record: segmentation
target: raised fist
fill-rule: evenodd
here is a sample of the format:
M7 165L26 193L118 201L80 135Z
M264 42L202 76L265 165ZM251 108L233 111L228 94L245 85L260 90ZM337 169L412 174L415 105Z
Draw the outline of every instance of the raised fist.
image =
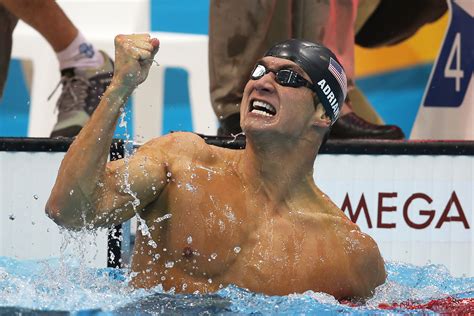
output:
M115 66L113 82L135 88L147 78L149 70L153 62L153 59L159 48L159 40L155 38L151 38L149 34L134 34L130 35L117 35L115 38Z

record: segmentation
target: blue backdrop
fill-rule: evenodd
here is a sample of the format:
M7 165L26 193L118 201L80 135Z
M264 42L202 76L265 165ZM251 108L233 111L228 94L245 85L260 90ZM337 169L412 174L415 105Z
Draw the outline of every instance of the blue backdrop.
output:
M431 64L364 78L356 80L359 86L382 117L386 122L399 125L408 137L416 115L431 68ZM208 34L209 0L179 0L151 0L151 24L153 31L179 32L198 34ZM0 136L26 136L27 132L29 105L29 98L19 61L13 59L3 98L0 102ZM165 73L165 105L163 117L163 133L173 130L192 130L188 90L182 88L187 86L187 73L181 69L167 69ZM133 125L128 114L128 132L133 135ZM118 134L123 134L123 130L118 130Z

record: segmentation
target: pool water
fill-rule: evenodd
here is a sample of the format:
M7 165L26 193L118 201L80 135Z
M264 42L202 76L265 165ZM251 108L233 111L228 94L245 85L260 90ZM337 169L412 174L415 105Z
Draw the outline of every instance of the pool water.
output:
M367 315L382 314L436 314L432 310L424 309L411 310L416 303L421 309L434 299L446 299L448 296L463 306L461 310L474 312L474 277L455 278L451 276L445 267L437 265L416 266L391 262L386 263L388 278L386 283L377 288L375 295L364 304L340 303L330 295L309 291L305 293L285 296L268 296L251 292L235 286L229 286L212 295L180 295L164 292L159 286L149 290L131 290L127 285L127 273L123 270L106 268L102 269L85 268L82 262L70 256L43 261L22 261L6 257L0 257L0 315L126 315L149 315L165 313L222 314L235 314L345 314ZM402 304L396 309L393 304ZM408 307L404 302L411 302Z

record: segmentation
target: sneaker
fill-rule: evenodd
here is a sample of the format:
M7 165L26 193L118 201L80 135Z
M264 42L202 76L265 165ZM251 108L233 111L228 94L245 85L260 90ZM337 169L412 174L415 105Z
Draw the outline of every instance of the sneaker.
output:
M57 102L58 118L50 137L73 137L77 135L88 120L98 105L101 97L111 82L113 74L114 66L113 61L105 52L99 51L104 57L104 63L101 67L95 68L68 68L61 71L61 79L48 100L51 98L60 85L62 85L62 92Z

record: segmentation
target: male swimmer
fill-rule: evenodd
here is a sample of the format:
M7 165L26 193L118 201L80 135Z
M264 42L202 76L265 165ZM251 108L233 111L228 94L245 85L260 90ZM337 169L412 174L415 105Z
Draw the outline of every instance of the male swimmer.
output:
M138 230L131 268L134 273L132 286L148 288L161 284L166 291L173 288L178 292L211 292L229 284L272 295L282 295L310 290L329 293L337 298L368 297L386 278L383 260L375 242L346 217L316 186L313 179L313 165L320 146L331 125L335 121L346 94L346 77L334 54L321 45L297 40L288 40L272 47L256 65L244 90L241 109L241 124L247 138L246 150L232 150L208 145L197 135L190 133L175 133L154 139L142 146L128 161L120 160L106 163L116 123L125 103L136 87L145 80L160 42L148 35L120 35L115 38L116 66L112 82L91 119L71 146L61 165L57 179L46 207L47 214L59 225L74 229L85 227L109 227L123 222L138 214L148 229Z

